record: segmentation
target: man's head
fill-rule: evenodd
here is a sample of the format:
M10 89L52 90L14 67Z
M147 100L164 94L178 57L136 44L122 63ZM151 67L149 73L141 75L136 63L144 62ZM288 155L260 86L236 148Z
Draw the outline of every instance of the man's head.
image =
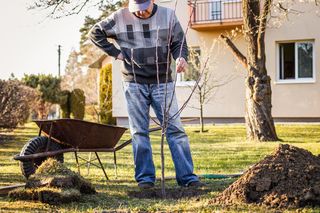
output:
M153 5L154 0L129 0L129 11L133 13L137 16L141 18L146 18L150 17L151 13L152 13Z

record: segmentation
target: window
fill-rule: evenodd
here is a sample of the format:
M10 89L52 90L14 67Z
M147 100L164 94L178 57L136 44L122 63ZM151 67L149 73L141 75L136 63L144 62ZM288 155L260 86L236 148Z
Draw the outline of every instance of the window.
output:
M210 20L215 21L222 21L228 19L237 19L242 18L242 1L240 0L212 0L208 2L209 4L209 16Z
M314 80L314 51L314 43L310 41L306 41L302 42L295 42L279 43L279 81L288 81L293 80L295 81Z
M210 20L221 20L222 11L221 2L220 0L218 1L219 0L214 0L210 2L209 1L210 6L209 9Z

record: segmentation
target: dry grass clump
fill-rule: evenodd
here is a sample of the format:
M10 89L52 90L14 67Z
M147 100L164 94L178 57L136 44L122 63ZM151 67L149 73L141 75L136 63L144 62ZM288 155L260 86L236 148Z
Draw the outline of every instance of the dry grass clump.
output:
M87 181L81 176L65 167L62 163L50 158L42 163L40 167L37 170L35 174L31 175L26 184L25 189L18 189L14 190L9 193L9 197L14 199L25 200L37 200L45 203L54 204L66 203L79 200L82 194L92 194L97 193L91 183Z

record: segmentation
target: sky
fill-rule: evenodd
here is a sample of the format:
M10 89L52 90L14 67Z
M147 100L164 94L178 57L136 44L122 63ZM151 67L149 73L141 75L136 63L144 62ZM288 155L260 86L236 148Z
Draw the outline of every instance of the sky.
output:
M19 78L23 77L24 73L29 74L45 73L46 74L58 75L58 45L62 45L61 64L61 71L64 72L65 65L69 54L72 49L79 49L80 34L79 30L84 22L84 17L89 14L94 16L98 11L91 9L87 9L77 15L56 19L46 18L50 11L28 10L27 8L33 0L7 0L2 3L0 9L0 61L0 79L8 79L12 73Z

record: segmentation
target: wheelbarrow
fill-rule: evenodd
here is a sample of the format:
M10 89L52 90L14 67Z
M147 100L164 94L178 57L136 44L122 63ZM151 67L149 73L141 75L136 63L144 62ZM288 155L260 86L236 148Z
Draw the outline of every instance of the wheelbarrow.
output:
M86 161L87 165L91 164L97 167L101 168L107 180L109 179L106 173L103 165L98 154L100 152L113 152L114 156L114 165L117 177L117 167L116 152L120 150L132 142L131 138L119 145L117 145L123 134L128 129L126 128L112 125L107 125L74 119L58 119L54 120L36 120L34 121L39 128L39 133L37 137L33 138L26 143L19 154L14 157L15 160L19 160L22 173L26 178L33 174L43 161L50 157L52 157L63 163L64 160L63 153L74 152L78 170L80 174L80 168L79 159ZM95 153L96 159L85 159L78 156L78 152L84 152ZM162 128L158 127L149 130L150 132L159 130ZM95 160L99 161L99 165L92 163Z

